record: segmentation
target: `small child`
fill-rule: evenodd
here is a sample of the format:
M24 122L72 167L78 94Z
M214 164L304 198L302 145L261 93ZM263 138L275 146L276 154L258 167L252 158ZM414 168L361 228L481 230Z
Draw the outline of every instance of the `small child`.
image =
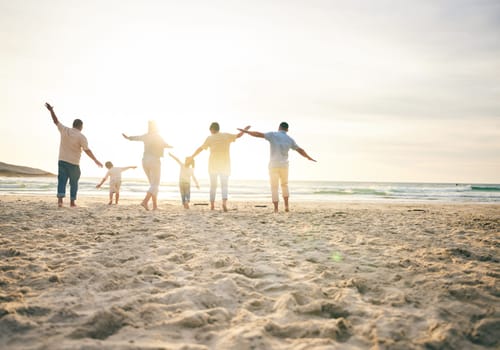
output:
M190 195L191 179L192 177L198 189L200 189L199 184L194 174L194 167L195 165L193 157L186 157L184 164L176 157L171 153L168 155L173 158L180 165L179 186L182 202L185 209L189 209Z
M108 205L111 205L113 201L113 192L115 195L115 204L118 204L120 187L121 185L121 173L126 170L138 168L136 166L120 167L114 167L111 161L106 161L105 165L108 171L102 181L95 187L99 189L109 176L110 177L109 194L109 201Z

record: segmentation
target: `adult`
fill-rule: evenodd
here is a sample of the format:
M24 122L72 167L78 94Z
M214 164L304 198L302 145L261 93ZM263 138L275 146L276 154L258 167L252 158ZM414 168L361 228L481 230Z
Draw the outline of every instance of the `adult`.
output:
M60 123L54 111L53 107L48 103L44 104L49 111L53 121L60 133L60 141L58 163L58 183L57 190L58 206L63 207L63 199L66 193L66 187L69 179L70 191L70 206L75 208L78 188L78 182L81 175L79 164L82 150L101 168L102 165L96 158L88 146L87 138L82 134L83 122L79 119L75 119L71 128L67 127Z
M148 121L148 131L146 134L137 136L127 136L126 134L122 134L125 139L132 141L142 141L144 144L144 151L142 161L143 168L148 180L150 186L141 204L146 210L149 210L149 201L152 200L153 210L158 209L157 200L159 189L161 173L161 162L160 158L163 157L165 148L173 148L166 143L160 135L156 123L153 121Z
M286 212L289 212L289 199L288 176L289 165L288 154L290 149L296 150L301 155L309 160L316 162L316 161L308 155L304 149L300 148L294 140L287 134L289 126L285 121L280 124L277 132L269 132L265 133L254 131L249 131L246 129L237 129L252 136L266 139L270 144L270 153L269 172L271 188L272 200L274 207L274 213L278 212L279 197L278 193L280 183Z
M210 153L208 165L208 169L210 181L210 207L213 211L215 207L215 200L218 180L220 178L222 199L222 206L224 211L227 212L228 186L228 180L231 172L230 161L230 144L243 135L243 131L237 134L223 133L220 132L220 125L216 122L212 122L209 128L211 135L208 136L203 144L192 154L191 158L195 157L204 150L210 148ZM248 125L246 129L251 128Z

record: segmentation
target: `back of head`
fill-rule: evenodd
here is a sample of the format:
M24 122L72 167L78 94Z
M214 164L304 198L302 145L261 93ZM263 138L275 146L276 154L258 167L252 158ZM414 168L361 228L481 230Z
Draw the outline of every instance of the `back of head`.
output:
M287 122L281 122L279 126L279 130L289 131L288 130L289 126Z
M113 166L112 162L111 161L107 161L105 164L105 166L107 169L111 169Z
M155 121L151 120L149 121L148 122L148 133L157 133L158 131L158 127Z
M81 130L83 128L83 124L82 120L78 119L75 119L73 122L73 128L75 128Z
M215 132L219 132L220 128L219 124L216 122L212 122L214 123L211 123L210 127L210 131Z

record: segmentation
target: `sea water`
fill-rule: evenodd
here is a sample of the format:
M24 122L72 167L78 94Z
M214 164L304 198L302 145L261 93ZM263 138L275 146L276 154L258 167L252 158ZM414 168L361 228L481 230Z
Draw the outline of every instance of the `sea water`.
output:
M429 183L369 182L306 181L293 181L289 184L291 200L296 201L382 201L386 202L417 201L463 202L482 203L500 203L500 184ZM0 177L0 194L21 195L40 195L55 196L57 187L57 177ZM267 180L243 180L229 179L229 199L237 201L270 201L270 188ZM123 178L120 194L121 198L142 198L149 187L146 179L131 179ZM100 189L95 188L102 178L80 178L78 196L108 196L108 182ZM162 182L160 188L159 199L172 200L180 200L179 190L177 182ZM209 189L208 180L201 180L199 191L193 184L191 190L191 202L207 202ZM220 188L218 188L217 199L220 199ZM67 196L70 196L68 187Z

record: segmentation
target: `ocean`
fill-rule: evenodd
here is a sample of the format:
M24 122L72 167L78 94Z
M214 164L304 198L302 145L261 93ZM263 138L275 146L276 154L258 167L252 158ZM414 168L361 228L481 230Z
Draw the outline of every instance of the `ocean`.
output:
M317 201L321 202L362 201L405 202L456 202L479 203L500 203L500 184L421 183L357 182L316 181L290 181L290 195L291 201ZM0 195L39 195L56 196L57 179L53 177L0 177ZM244 201L269 202L271 197L268 180L229 180L229 200ZM143 197L148 187L147 181L143 179L131 179L123 178L120 194L121 198L139 198ZM78 196L101 196L107 198L109 182L105 183L101 189L94 188L101 178L80 178ZM176 182L162 182L160 189L159 199L170 200L181 200ZM193 185L191 191L191 202L208 202L208 181L200 180L200 191ZM216 198L220 200L220 188ZM69 187L66 194L69 196Z

